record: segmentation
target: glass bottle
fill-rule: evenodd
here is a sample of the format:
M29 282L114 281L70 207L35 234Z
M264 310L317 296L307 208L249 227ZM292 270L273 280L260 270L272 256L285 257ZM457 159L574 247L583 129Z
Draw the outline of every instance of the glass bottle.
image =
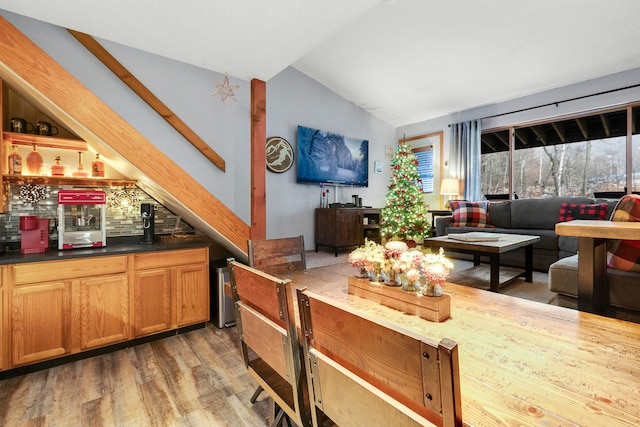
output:
M16 145L13 145L13 151L9 154L8 159L8 173L11 174L22 175L22 159L21 155L17 151Z
M96 158L95 159L92 163L92 177L103 177L105 176L104 171L104 164L99 158L99 154L96 154Z
M42 167L43 159L39 152L37 150L36 144L33 144L33 151L29 153L26 160L27 164L27 171L28 175L39 175Z
M72 176L75 177L82 178L86 178L89 174L84 170L82 162L82 151L78 151L79 156L78 169L72 173Z
M64 176L64 167L61 163L61 159L60 156L57 156L54 161L55 162L53 166L51 166L51 175L54 176Z

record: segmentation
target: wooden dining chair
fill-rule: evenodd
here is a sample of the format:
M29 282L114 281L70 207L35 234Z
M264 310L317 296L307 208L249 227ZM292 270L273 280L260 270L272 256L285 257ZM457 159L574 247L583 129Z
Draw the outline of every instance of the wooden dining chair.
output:
M293 315L293 299L288 290L289 280L282 280L229 258L227 262L234 304L234 309L244 363L250 374L270 397L274 405L274 413L272 427L282 425L283 420L292 421L299 427L311 426L308 402L304 397L307 393L306 376L301 358L299 341Z
M320 426L325 416L339 426L444 426L462 426L460 386L457 343L448 339L435 342L395 326L383 323L309 291L297 289L299 315L304 338L303 347L314 426Z
M286 270L293 271L306 269L306 261L304 241L304 237L301 235L296 237L292 237L269 239L260 239L248 240L248 245L249 265L263 271L271 273L281 270Z
M249 265L262 271L273 274L278 271L293 271L306 269L306 260L303 234L299 236L292 237L269 239L258 239L248 240L248 249ZM258 387L250 399L251 403L255 403L262 391L262 387Z

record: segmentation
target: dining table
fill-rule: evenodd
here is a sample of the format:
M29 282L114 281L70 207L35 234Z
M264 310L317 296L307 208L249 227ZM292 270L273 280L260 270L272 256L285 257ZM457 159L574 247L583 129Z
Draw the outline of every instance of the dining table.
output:
M578 237L578 309L599 314L606 314L608 303L608 293L606 281L607 257L607 242L611 239L640 240L640 222L588 220L574 220L556 224L555 233L561 236Z
M348 278L357 272L348 262L298 271L281 272L278 276L290 280L291 294L295 301L295 288L305 288L386 322L437 341L447 337L458 344L463 423L469 426L640 426L640 324L605 317L595 314L532 301L447 282L443 286L443 291L451 297L450 317L444 321L433 322L348 293ZM297 304L294 300L294 310L298 319Z

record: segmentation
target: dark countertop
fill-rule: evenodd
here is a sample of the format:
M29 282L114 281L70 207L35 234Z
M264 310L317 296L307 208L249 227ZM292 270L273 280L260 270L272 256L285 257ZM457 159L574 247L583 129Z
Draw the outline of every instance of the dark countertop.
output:
M132 236L130 237L119 237L107 238L107 246L99 248L90 248L63 250L57 250L57 241L52 243L56 245L52 247L46 252L34 254L21 254L19 250L11 251L6 250L0 254L0 265L59 260L107 255L117 255L135 253L197 248L210 246L210 242L205 239L192 238L180 239L162 239L156 236L156 241L152 244L139 244L143 236Z

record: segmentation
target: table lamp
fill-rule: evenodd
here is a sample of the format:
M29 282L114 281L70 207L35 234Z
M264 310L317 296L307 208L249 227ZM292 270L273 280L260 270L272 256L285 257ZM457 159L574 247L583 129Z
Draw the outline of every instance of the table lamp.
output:
M450 208L449 203L451 196L455 195L459 195L459 181L454 178L444 178L441 183L440 192L441 195L449 196L445 204L445 208Z

